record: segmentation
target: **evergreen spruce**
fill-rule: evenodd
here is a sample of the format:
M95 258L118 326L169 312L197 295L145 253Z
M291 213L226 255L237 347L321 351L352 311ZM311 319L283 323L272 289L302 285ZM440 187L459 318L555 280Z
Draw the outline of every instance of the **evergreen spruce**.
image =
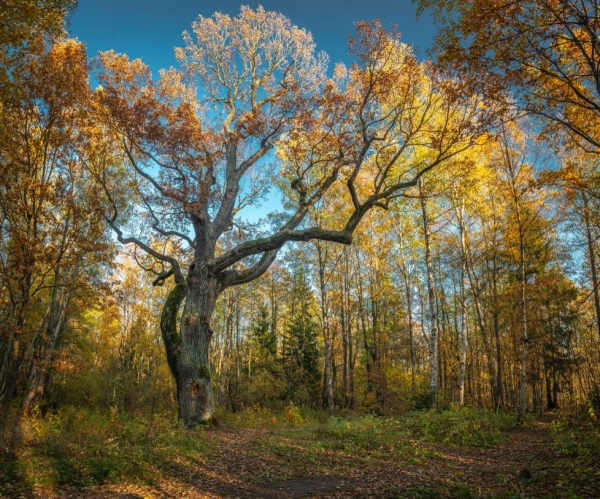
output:
M310 287L304 268L299 266L293 273L293 284L289 314L289 322L284 339L282 359L288 383L288 398L297 403L303 404L314 403L318 398L321 377L320 366L320 354L317 344L316 309L316 300L313 292Z

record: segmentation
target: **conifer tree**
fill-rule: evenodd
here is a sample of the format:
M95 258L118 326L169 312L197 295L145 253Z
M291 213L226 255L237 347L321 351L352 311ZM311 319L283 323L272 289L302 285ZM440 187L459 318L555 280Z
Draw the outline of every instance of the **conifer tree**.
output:
M316 307L316 300L308 280L304 268L300 266L293 273L293 283L289 315L289 322L284 339L282 359L288 382L288 396L291 400L301 403L317 400L318 396L321 376L320 369L320 354L317 346Z

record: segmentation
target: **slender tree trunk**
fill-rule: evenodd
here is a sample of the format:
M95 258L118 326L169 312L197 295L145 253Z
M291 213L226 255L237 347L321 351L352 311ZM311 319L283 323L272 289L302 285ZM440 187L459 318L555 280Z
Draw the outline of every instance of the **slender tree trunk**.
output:
M380 304L375 294L375 290L379 285L376 274L376 269L372 269L369 290L371 306L371 320L373 343L369 346L365 341L365 346L372 360L375 394L377 406L377 411L382 414L385 408L386 402L386 384L385 375L381 363L381 357L379 335L380 312L379 307Z
M502 367L501 347L499 321L499 304L497 286L498 277L497 262L497 251L496 238L494 241L494 245L492 265L492 280L493 284L492 288L493 294L493 316L494 332L496 344L496 381L497 401L494 410L496 411L504 405L504 397Z
M407 312L409 336L409 350L411 366L411 393L416 393L416 358L414 346L413 315L412 317L412 292L409 281L405 256L404 251L404 247L402 234L400 231L399 237L401 256L400 260L404 283L407 305Z
M22 346L19 340L19 334L25 324L26 314L31 297L31 291L33 274L29 267L24 273L20 285L20 299L15 306L12 313L7 317L8 321L8 336L3 343L3 363L0 367L0 371L1 375L0 380L0 437L4 430L11 403L17 390L19 369L23 358Z
M369 394L373 392L373 368L371 350L368 337L366 314L364 304L364 299L362 278L360 262L358 254L358 249L355 250L357 268L356 269L358 293L358 306L360 323L363 335L363 345L365 350L366 356L367 391Z
M75 278L79 266L75 265L65 272L65 277L61 279L59 272L55 272L55 282L50 305L50 310L46 332L41 341L38 357L32 362L29 378L28 386L22 401L22 412L27 412L42 399L52 371L52 367L56 356L56 347L65 325L67 310L72 288L72 282Z
M521 291L520 295L522 336L523 346L523 353L521 362L520 385L520 392L518 418L522 422L526 409L527 403L526 380L526 373L528 350L528 335L527 326L526 303L526 282L525 259L525 253L524 230L519 210L517 206L519 229L520 263Z
M491 347L485 320L484 309L482 304L481 287L477 279L474 269L474 265L472 259L467 258L467 271L475 305L477 320L480 330L485 352L489 376L490 390L490 396L492 407L496 407L496 378L494 364L494 359Z
M344 407L349 407L349 347L348 328L344 302L344 290L342 290L342 302L340 308L340 320L342 332L342 346L343 360L342 375L343 383L344 403Z
M448 378L449 378L448 369L448 347L447 334L450 330L449 317L446 300L446 295L443 284L442 267L439 254L437 255L438 267L438 282L434 285L439 291L439 299L435 302L439 304L438 313L438 317L441 317L440 325L438 333L438 352L439 360L438 364L441 368L440 372L439 381L443 400L447 399L449 395Z
M224 333L225 333L222 356L223 361L223 365L219 374L220 393L223 394L220 398L224 403L225 401L231 406L232 402L231 393L232 395L231 385L231 370L230 355L233 349L233 325L234 303L234 294L232 290L226 293L227 301L225 324Z
M432 260L431 258L429 221L427 211L425 195L422 180L419 180L419 196L422 212L425 249L425 257L427 272L428 295L431 325L430 340L430 404L432 409L437 409L438 385L437 361L438 353L438 328L437 309L435 297Z
M355 356L358 349L358 334L355 335L356 349L354 345L352 334L352 315L350 303L350 298L351 280L348 250L344 249L344 305L346 312L346 327L347 335L348 357L347 384L348 390L347 407L354 408L355 402L355 387L354 380ZM355 329L358 331L358 327Z
M586 194L582 191L581 195L584 203L584 218L586 230L586 234L592 280L597 328L600 337L600 293L597 275L595 258L594 241L592 237L589 208L589 201Z
M332 361L330 335L329 323L327 315L327 292L325 282L325 256L323 252L322 244L317 242L316 245L318 257L319 271L319 281L321 296L321 307L325 355L324 364L324 400L328 413L329 417L333 417L335 408L334 405L334 392L332 372Z
M465 404L465 369L466 363L467 341L468 330L467 329L467 309L465 283L467 278L466 274L467 270L464 221L464 202L461 202L456 208L456 212L459 228L460 256L461 261L460 284L461 314L460 345L459 378L459 402L461 406Z

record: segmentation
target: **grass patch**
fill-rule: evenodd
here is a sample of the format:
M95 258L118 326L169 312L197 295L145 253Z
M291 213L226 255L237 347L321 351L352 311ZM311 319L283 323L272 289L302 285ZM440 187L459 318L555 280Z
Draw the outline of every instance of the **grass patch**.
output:
M201 430L186 430L175 425L167 418L145 418L140 415L129 415L115 410L102 413L94 413L78 409L70 408L44 419L33 419L22 422L23 441L11 456L5 456L0 468L6 470L0 477L0 482L11 483L15 486L30 486L37 485L53 487L67 485L80 487L128 480L149 482L178 467L197 461L206 452L208 445Z
M381 457L387 456L415 458L420 456L433 454L427 450L418 446L407 429L404 418L386 418L370 416L365 416L348 420L335 418L330 419L326 424L320 425L313 430L312 435L313 439L324 449L332 451L340 451L346 454L362 456L366 453Z
M551 427L554 441L554 450L557 456L576 458L579 466L600 468L600 454L597 449L600 449L600 423L589 420L569 419L560 419L553 422Z
M301 406L297 406L290 402L289 404L278 409L270 409L265 407L255 406L249 407L241 411L233 413L224 411L217 412L217 420L226 424L237 428L258 429L284 429L304 427L326 422L328 418L324 412Z
M491 447L506 439L508 431L516 426L517 422L514 415L501 412L495 413L489 410L464 407L459 409L455 408L440 412L431 411L409 414L406 419L407 425L413 435L420 440L437 443L459 445L469 447Z
M265 413L257 418L268 418L270 433L257 443L257 453L276 456L280 459L325 470L334 465L339 469L355 466L357 462L372 459L381 460L392 459L416 465L437 455L437 451L421 443L428 442L475 447L490 447L504 440L509 430L515 426L516 421L513 416L482 410L464 408L442 412L412 412L399 417L389 418L369 415L344 418L324 419L313 415L309 417L304 416L301 424L296 423L285 413ZM243 420L246 425L257 421L256 414L252 413ZM464 493L458 490L452 492L458 498Z
M315 474L344 473L359 466L380 465L390 460L419 466L438 456L438 451L423 442L486 447L500 442L515 423L514 417L483 410L464 409L441 412L413 412L397 417L381 417L369 415L349 415L343 418L329 418L323 413L289 404L277 411L254 408L235 414L221 414L219 419L227 426L268 430L253 440L250 457L262 465L250 470L246 479L252 482ZM128 482L152 484L161 478L175 475L205 462L217 441L201 429L187 430L173 424L173 420L165 417L150 418L116 411L94 412L71 408L45 418L34 418L22 422L22 443L13 446L13 453L0 460L0 494L19 489L25 497L34 486L57 488L67 485L83 488L99 484ZM449 487L411 490L412 497L469 498L470 491L458 482ZM408 491L398 491L398 497L404 497Z
M553 439L554 452L559 457L568 458L564 460L567 467L559 482L559 487L572 491L581 487L600 480L600 423L585 416L584 418L566 418L553 421L551 428ZM574 494L567 497L577 497Z

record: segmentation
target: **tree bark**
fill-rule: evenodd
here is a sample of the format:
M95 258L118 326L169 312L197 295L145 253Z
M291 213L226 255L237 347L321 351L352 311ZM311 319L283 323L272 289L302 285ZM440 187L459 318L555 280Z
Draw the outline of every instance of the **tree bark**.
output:
M70 300L72 285L79 267L75 264L72 269L66 271L66 277L60 278L59 271L55 272L55 281L50 306L50 311L45 335L41 339L36 359L32 362L29 378L28 386L22 401L22 410L26 413L41 400L53 370L52 366L56 357L56 346L63 331L67 320L67 308Z
M329 417L333 417L335 412L334 393L332 370L332 354L329 323L327 315L327 292L325 282L325 261L326 255L323 254L323 249L320 243L316 242L319 268L319 281L321 296L321 308L325 355L324 362L324 400L328 413Z
M519 227L520 272L521 282L520 290L521 318L523 349L521 364L520 383L520 392L518 416L519 421L523 420L526 409L527 402L526 381L526 373L528 350L528 336L527 325L526 302L526 285L525 254L524 229L519 208L517 205L517 212Z
M459 381L459 403L462 407L465 402L465 372L467 344L467 313L466 292L465 288L467 268L465 238L464 215L464 203L461 199L461 203L456 208L456 214L459 227L460 256L461 264L460 280L461 318L460 341Z
M210 343L214 329L211 317L218 295L218 283L216 278L209 275L206 269L193 267L185 283L181 277L165 302L161 319L161 330L166 349L169 366L176 382L179 405L179 417L184 426L191 427L197 424L206 424L212 421L214 414L214 402L209 359ZM185 303L178 333L176 327L177 311L185 298Z
M429 304L431 329L429 342L430 348L430 405L432 409L437 409L438 383L437 365L438 351L438 325L437 310L434 287L433 269L430 245L430 232L424 188L422 180L419 178L419 196L422 212L423 226L425 249L425 259L427 271L428 298Z
M594 245L593 246L594 241L592 237L590 217L589 206L589 201L584 191L581 194L584 205L584 219L586 230L586 234L589 256L590 268L592 277L592 281L595 309L598 334L600 338L600 292L598 288L598 280L597 276Z
M416 394L416 359L414 345L414 335L412 309L412 292L408 276L408 269L406 263L406 258L404 252L404 243L401 231L399 237L401 256L400 260L404 282L405 291L407 303L407 312L409 336L409 351L411 366L411 393Z
M494 230L494 236L492 263L492 274L493 310L493 319L496 350L496 390L497 398L494 410L496 411L504 405L503 375L500 337L499 316L499 305L497 285L498 281L498 270L497 265L498 251L496 231ZM494 229L496 229L496 214L494 211Z

